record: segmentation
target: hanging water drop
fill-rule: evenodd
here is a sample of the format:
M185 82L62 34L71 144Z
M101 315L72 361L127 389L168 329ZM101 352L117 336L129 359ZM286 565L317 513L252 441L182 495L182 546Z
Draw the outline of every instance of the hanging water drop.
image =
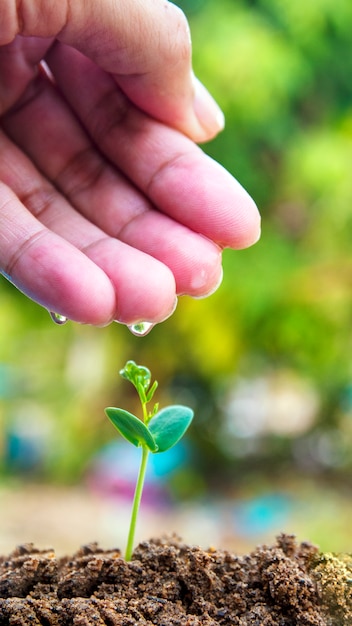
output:
M131 333L136 336L144 336L148 334L152 329L154 326L154 324L150 322L140 322L127 326Z
M55 312L49 311L49 314L54 323L58 325L62 325L66 323L68 320L68 318L63 315L60 314Z

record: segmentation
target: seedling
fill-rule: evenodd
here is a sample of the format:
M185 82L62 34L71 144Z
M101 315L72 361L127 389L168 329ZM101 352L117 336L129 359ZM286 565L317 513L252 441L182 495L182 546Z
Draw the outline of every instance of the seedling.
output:
M147 367L137 365L134 361L128 361L120 373L123 378L131 382L137 390L142 409L142 419L121 408L109 407L105 409L105 413L122 436L128 441L137 447L141 447L141 461L134 496L128 537L125 556L126 561L131 560L133 549L136 524L141 500L149 453L160 453L170 449L183 437L193 418L193 411L188 407L180 405L172 405L160 410L157 402L150 411L147 406L152 400L158 385L157 381L151 382L151 372Z

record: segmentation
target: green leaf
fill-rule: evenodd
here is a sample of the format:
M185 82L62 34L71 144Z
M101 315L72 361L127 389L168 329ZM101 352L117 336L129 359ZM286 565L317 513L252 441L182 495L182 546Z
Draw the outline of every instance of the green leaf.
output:
M162 452L167 450L174 446L182 437L188 428L193 418L194 413L189 407L178 405L174 405L165 408L159 411L150 421L148 427L157 445L157 448L156 452Z
M158 386L158 382L155 380L148 392L146 398L148 403L149 402L150 402Z
M153 436L146 425L134 415L123 409L112 407L108 407L104 410L106 414L115 427L125 439L137 447L141 445L145 446L152 452L158 451L158 446Z

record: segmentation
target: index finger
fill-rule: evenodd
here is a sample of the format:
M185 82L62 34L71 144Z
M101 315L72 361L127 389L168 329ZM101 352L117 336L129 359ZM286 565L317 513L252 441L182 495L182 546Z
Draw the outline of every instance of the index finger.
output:
M133 0L62 0L58 2L51 0L23 0L19 3L15 0L2 0L0 30L0 45L9 43L18 35L44 37L53 37L81 51L103 69L114 76L119 85L132 102L151 116L182 131L196 141L205 141L210 139L222 129L224 123L221 111L205 89L193 76L191 66L191 43L188 23L182 11L172 3L165 0L146 0L140 3Z

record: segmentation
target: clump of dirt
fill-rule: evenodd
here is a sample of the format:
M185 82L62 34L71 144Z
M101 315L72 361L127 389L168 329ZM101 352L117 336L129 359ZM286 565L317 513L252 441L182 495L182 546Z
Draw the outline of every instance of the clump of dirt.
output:
M23 626L64 626L68 625L87 626L285 626L338 626L352 624L351 571L351 559L342 562L336 557L319 555L317 548L308 543L298 544L293 536L282 534L273 546L260 546L248 555L240 556L214 549L205 550L183 544L177 539L160 539L142 543L135 549L132 561L126 562L118 550L104 551L95 544L84 546L71 558L56 558L53 551L40 551L30 544L19 547L7 557L0 557L0 625Z
M339 624L352 624L352 556L347 554L337 555L326 553L318 556L313 562L313 574L317 584L322 604L326 613L334 615L335 621L328 623Z

